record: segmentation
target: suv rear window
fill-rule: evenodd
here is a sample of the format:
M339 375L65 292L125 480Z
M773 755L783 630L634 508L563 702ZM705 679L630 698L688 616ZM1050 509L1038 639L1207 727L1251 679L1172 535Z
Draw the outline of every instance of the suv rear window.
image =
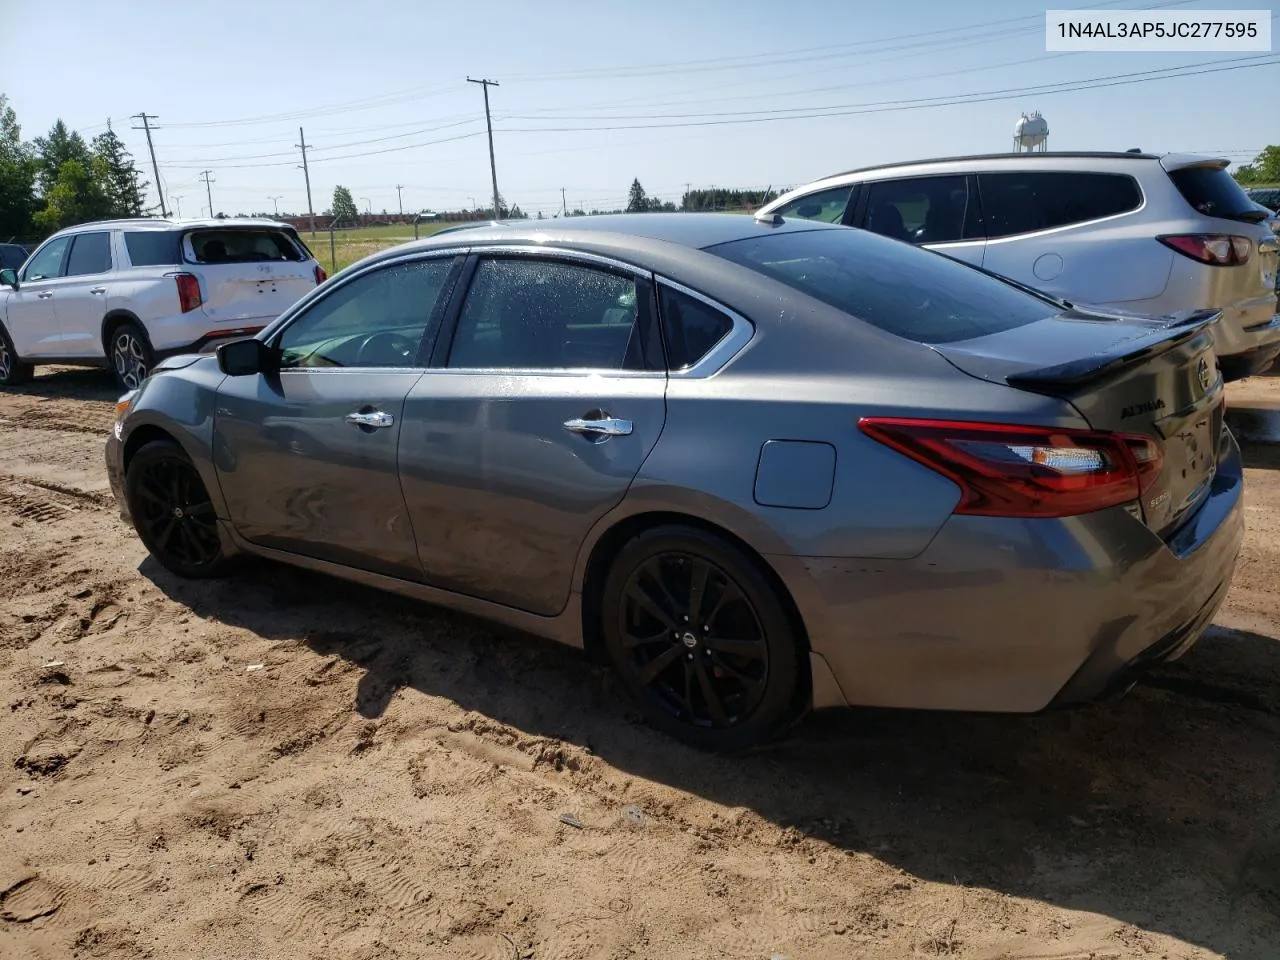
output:
M1200 213L1208 216L1231 219L1242 219L1252 222L1258 221L1260 212L1235 180L1224 168L1210 167L1189 167L1170 172L1169 176L1180 193L1190 206Z
M780 233L711 246L706 251L751 269L892 334L921 343L936 344L976 338L1023 326L1058 313L1056 305L943 255L861 231L838 229Z
M187 234L194 255L193 262L209 264L280 261L301 262L307 258L285 231L276 229L233 228L229 229L213 229L192 231Z
M1142 203L1142 193L1133 177L1121 174L1074 172L1020 172L979 174L979 185L988 238L997 238L1051 229L1100 219L1136 210Z
M180 264L182 260L180 252L180 233L165 231L127 231L123 234L131 266L163 266Z

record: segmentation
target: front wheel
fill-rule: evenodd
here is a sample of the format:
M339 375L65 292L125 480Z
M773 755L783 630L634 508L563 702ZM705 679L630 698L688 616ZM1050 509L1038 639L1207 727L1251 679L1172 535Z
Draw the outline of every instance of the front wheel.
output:
M125 477L125 494L135 528L150 553L165 569L183 578L201 579L221 576L228 570L229 561L223 549L214 506L199 473L180 446L172 440L156 440L144 444L130 460Z
M33 366L23 362L19 358L6 330L0 325L0 386L18 386L30 380L33 373Z
M675 525L656 528L640 534L623 547L606 577L601 604L603 639L610 661L649 722L670 735L701 749L734 751L754 746L779 734L791 716L799 675L796 635L776 588L754 560L726 539L700 529Z
M125 323L115 329L111 334L108 352L116 378L120 386L127 390L137 389L150 372L154 364L154 356L148 339L142 330L133 323Z

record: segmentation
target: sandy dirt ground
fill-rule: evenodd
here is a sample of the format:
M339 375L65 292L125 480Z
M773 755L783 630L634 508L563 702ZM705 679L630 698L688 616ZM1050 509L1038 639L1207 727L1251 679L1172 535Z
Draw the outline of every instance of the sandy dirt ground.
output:
M709 758L676 745L637 722L606 673L570 652L439 611L309 574L263 564L220 584L183 584L157 568L113 510L100 458L116 390L102 373L57 370L0 396L0 957L11 958L560 958L946 958L1079 960L1280 956L1280 450L1280 378L1259 378L1230 389L1231 421L1248 442L1248 538L1231 594L1216 624L1185 660L1162 669L1119 702L1035 719L853 712L811 719L789 740L744 759Z

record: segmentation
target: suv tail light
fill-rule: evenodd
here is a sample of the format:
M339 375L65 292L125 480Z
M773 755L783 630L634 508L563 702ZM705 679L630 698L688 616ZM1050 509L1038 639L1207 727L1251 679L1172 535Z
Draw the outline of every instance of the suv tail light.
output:
M859 420L859 427L864 433L956 482L963 492L955 514L1013 517L1067 517L1137 501L1163 470L1163 450L1153 437L1044 427L949 421L870 417Z
M178 273L173 275L176 283L182 313L189 312L199 307L203 302L198 279L195 275L188 273Z
M1252 248L1252 243L1247 237L1224 235L1192 234L1190 235L1163 235L1156 237L1160 242L1182 254L1203 263L1214 265L1240 265L1248 262Z
M327 279L327 275L323 268L318 263L314 269L315 282L317 286L321 285Z

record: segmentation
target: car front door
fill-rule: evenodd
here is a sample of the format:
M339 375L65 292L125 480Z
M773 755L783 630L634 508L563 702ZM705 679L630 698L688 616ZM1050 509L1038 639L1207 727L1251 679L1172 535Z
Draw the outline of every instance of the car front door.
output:
M72 239L71 235L52 239L37 250L20 273L18 290L9 292L5 308L5 323L17 354L25 358L59 357L61 336L54 305L55 285L64 272Z
M396 470L405 397L422 373L438 329L438 313L463 262L448 255L431 259L408 259L379 264L341 283L306 308L270 338L278 357L279 371L226 379L219 389L214 440L215 461L230 519L240 535L255 544L400 578L422 579L416 546Z
M632 267L545 252L478 256L467 265L465 297L456 299L429 372L412 387L406 403L400 457L401 481L417 538L425 579L433 585L544 615L557 614L568 602L575 559L592 525L621 500L664 427L666 377L650 277Z
M75 236L64 275L54 285L53 303L59 330L59 355L69 357L103 357L102 322L106 312L108 274L112 269L111 233L107 231L80 233Z
M926 247L976 266L983 266L986 243L982 228L980 207L972 177L965 175L948 175L875 181L865 185L864 196L856 224L870 231L912 244Z

